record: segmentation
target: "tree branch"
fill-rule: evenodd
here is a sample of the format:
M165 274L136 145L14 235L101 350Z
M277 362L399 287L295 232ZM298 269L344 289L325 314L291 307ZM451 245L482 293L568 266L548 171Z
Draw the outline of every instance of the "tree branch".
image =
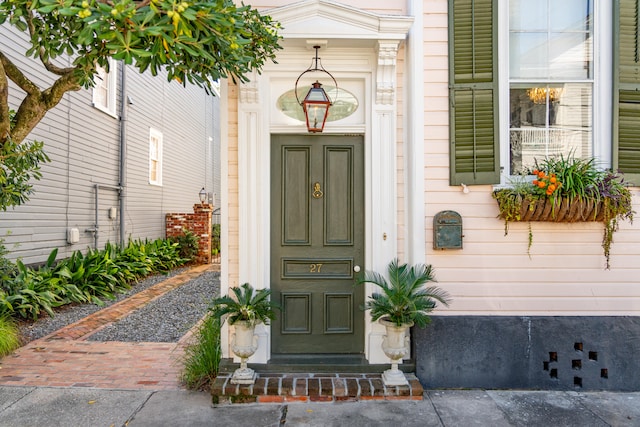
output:
M10 120L8 98L8 79L1 60L0 63L0 148L10 135Z
M40 121L50 109L54 108L62 98L66 92L79 90L81 88L73 72L69 72L55 81L53 85L43 91L36 94L28 94L23 100L16 114L14 127L11 131L11 138L16 143L21 143Z
M139 9L143 7L148 6L151 2L151 0L144 0L140 1L136 1L136 9Z
M39 87L25 76L20 70L20 69L13 64L10 59L6 56L0 50L0 61L4 69L6 76L23 90L31 95L38 95L40 91Z
M71 72L75 69L71 67L64 68L60 67L53 64L49 61L44 59L45 48L41 47L39 51L39 56L41 61L47 70L52 73L57 75L62 76Z
M47 110L48 110L56 106L66 92L71 91L76 91L82 89L73 72L70 72L60 78L49 88L43 91L42 96L42 100Z
M40 60L46 69L50 72L57 75L62 76L74 70L72 68L65 68L59 67L51 63L49 60L45 59L45 55L46 51L44 47L40 47L39 52L38 51ZM26 20L30 36L32 37L36 31L35 26L33 22L33 13L32 11L27 15Z

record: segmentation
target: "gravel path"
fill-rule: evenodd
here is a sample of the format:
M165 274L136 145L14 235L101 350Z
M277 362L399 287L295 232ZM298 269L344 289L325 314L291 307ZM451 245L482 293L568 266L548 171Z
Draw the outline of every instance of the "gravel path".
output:
M55 317L43 316L35 322L20 322L19 328L25 343L45 336L61 328L77 321L91 314L148 288L168 278L184 272L188 268L179 268L165 275L157 275L148 277L132 285L132 287L124 293L117 295L115 300L105 300L103 306L92 304L75 304L66 306L57 310ZM162 301L166 296L172 293L179 294L187 294L191 288L187 286L192 282L199 282L204 281L208 282L210 291L207 297L210 299L219 292L219 273L207 272L153 302L160 312L164 313L165 319L149 318L148 324L159 322L158 326L175 321L176 316L168 314L173 310L180 313L183 309L180 305L180 296L174 296L170 299ZM139 341L135 330L127 333L118 332L121 336L129 334L131 335L122 341ZM204 308L200 304L198 317L193 324L206 313L206 304ZM172 342L173 338L171 339L160 342ZM185 328L184 324L175 328ZM172 306L172 302L176 303L177 307ZM162 306L166 301L166 307ZM125 319L116 323L122 323ZM159 329L157 325L152 327ZM203 279L204 276L210 280ZM190 298L185 295L186 300ZM163 327L168 330L172 328ZM145 310L143 308L137 311Z
M197 277L140 308L119 321L109 325L89 337L89 341L157 342L176 342L206 314L209 303L219 292L219 272L206 272Z

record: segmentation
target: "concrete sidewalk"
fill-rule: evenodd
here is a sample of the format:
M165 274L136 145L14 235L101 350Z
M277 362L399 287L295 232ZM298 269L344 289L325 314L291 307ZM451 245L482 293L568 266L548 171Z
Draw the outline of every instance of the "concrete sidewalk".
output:
M210 394L182 391L114 390L90 388L59 388L2 386L0 390L0 427L33 426L98 426L130 427L151 426L347 426L351 427L368 426L493 426L640 426L640 392L632 393L597 392L445 390L426 391L424 401L267 404L244 404L212 406Z

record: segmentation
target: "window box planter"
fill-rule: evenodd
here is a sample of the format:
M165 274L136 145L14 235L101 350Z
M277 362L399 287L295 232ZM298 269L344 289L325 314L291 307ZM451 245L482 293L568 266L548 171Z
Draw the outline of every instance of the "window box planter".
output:
M547 158L533 170L534 179L531 183L525 180L514 183L513 187L494 190L493 197L498 203L499 217L505 221L505 236L508 232L509 222L521 222L525 221L529 223L529 249L532 243L531 222L538 221L572 223L577 222L602 222L604 227L602 246L606 260L606 269L610 268L609 255L614 232L618 230L620 219L632 222L634 211L632 210L631 193L623 181L621 174L596 169L594 160L567 158Z
M568 223L577 222L605 222L606 207L610 202L610 200L598 200L559 198L555 199L545 198L536 198L514 194L509 194L505 196L501 196L497 193L503 190L494 191L494 196L497 200L500 213L499 217L508 221L533 221L564 222ZM510 206L518 206L520 209L509 212Z

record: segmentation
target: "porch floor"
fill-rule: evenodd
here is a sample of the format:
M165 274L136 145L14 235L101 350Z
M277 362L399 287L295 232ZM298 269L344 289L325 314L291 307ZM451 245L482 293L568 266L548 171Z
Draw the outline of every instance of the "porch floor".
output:
M233 373L221 373L214 382L211 388L213 402L218 404L227 403L256 403L311 402L332 402L386 400L423 400L423 388L418 379L412 374L404 374L410 384L407 386L385 386L381 378L381 374L361 373L352 374L342 373L257 373L257 378L254 385L243 385L231 384L230 380Z

